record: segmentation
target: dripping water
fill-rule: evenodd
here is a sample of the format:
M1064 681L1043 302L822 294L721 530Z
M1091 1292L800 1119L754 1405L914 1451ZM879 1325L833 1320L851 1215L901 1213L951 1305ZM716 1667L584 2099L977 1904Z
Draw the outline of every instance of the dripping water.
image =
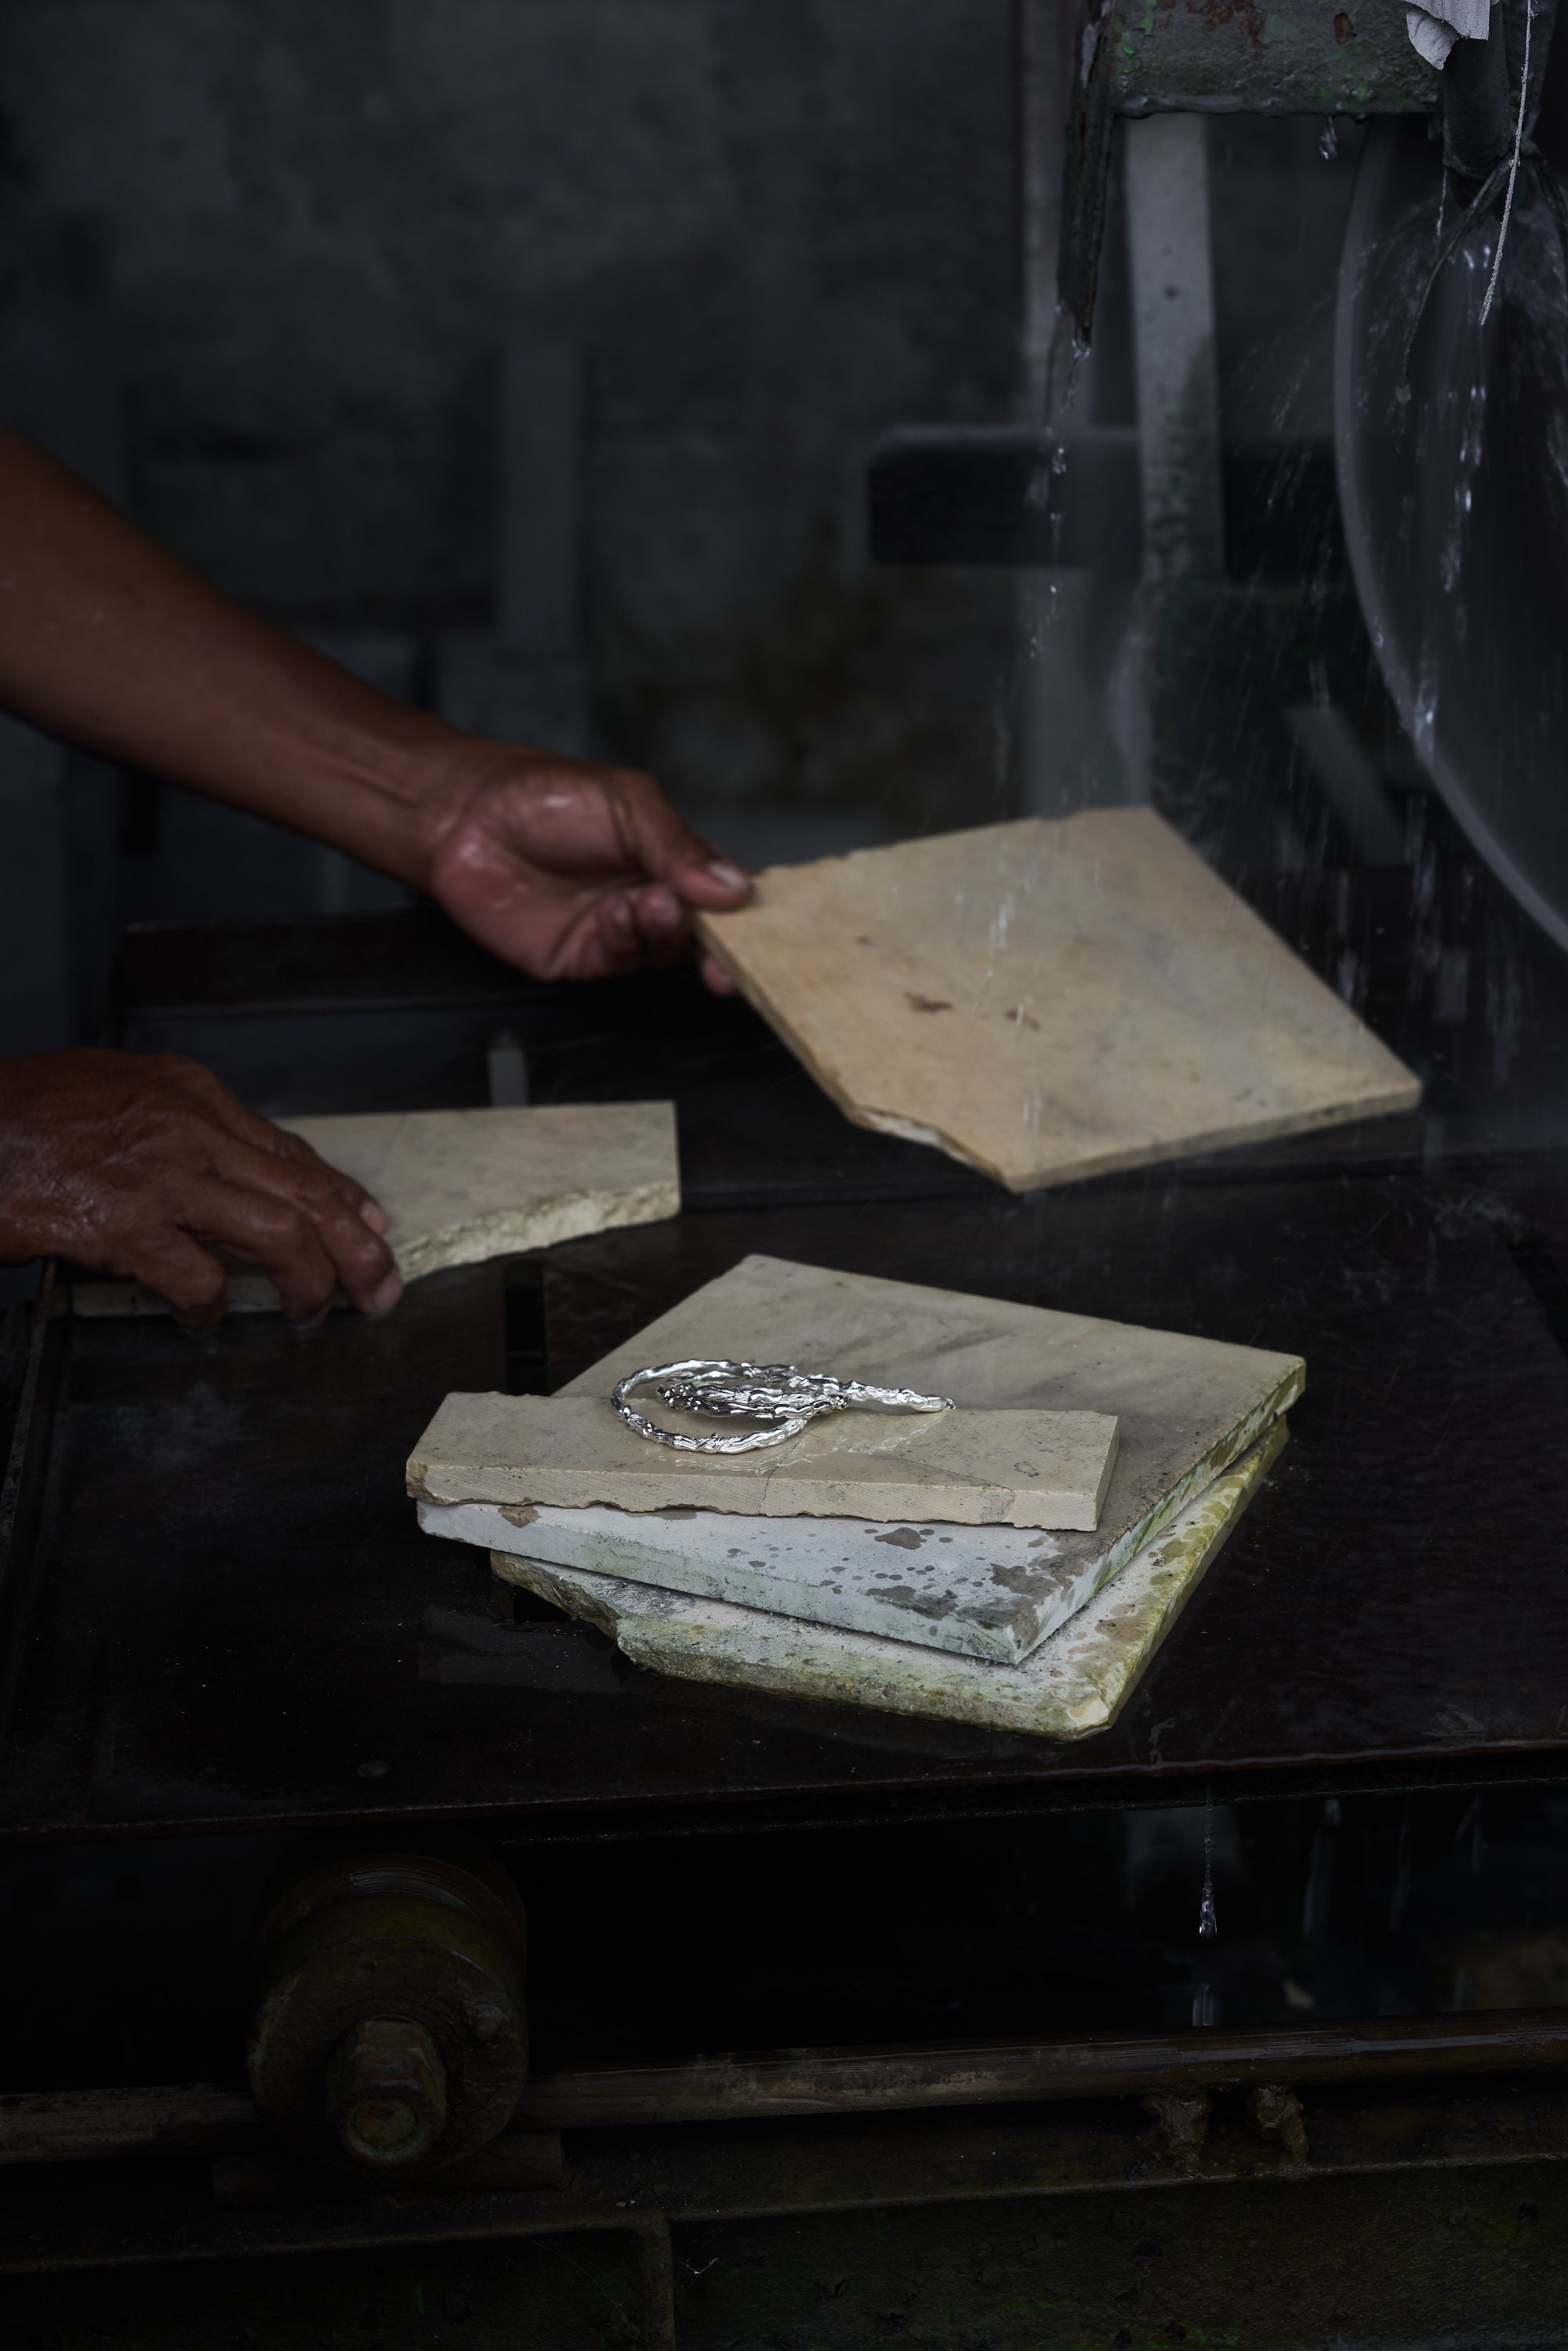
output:
M1204 1829L1204 1874L1198 1928L1199 1938L1212 1941L1218 1935L1218 1920L1214 1895L1213 1868L1213 1802L1210 1794L1206 1798Z

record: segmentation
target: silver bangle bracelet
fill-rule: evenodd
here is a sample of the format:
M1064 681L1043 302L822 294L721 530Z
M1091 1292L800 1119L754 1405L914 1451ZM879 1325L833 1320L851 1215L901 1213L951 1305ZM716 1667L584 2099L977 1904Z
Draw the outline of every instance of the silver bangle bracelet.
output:
M951 1399L902 1388L885 1388L784 1364L760 1364L731 1360L690 1359L636 1371L617 1383L612 1399L619 1415L638 1435L680 1450L732 1456L788 1442L821 1416L863 1405L901 1412L934 1413L953 1408ZM765 1424L748 1435L695 1436L663 1428L632 1407L626 1399L638 1388L656 1383L667 1406L721 1419L746 1419Z

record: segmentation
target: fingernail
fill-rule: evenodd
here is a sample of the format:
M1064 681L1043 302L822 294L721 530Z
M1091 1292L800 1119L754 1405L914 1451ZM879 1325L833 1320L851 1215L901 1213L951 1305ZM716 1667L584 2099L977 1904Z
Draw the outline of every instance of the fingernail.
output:
M607 910L609 919L617 929L624 934L629 934L635 930L635 921L630 900L622 895L611 901Z
M404 1286L402 1277L395 1270L387 1276L371 1294L368 1311L371 1319L380 1319L391 1313L401 1299Z
M672 930L678 925L682 918L679 902L667 888L658 887L646 893L642 900L643 920L647 927L656 930Z
M387 1217L379 1204L373 1200L367 1200L361 1210L361 1220L376 1234L383 1236L387 1228Z
M294 1320L291 1325L296 1333L302 1335L311 1333L320 1330L327 1322L331 1311L330 1302L317 1313L307 1320Z
M730 861L720 856L708 860L707 871L727 888L749 891L752 878L742 869Z

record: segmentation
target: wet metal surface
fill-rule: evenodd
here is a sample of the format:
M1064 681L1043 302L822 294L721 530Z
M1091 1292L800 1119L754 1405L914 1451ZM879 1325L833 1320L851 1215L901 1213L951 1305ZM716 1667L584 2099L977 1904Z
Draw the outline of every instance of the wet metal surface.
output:
M523 983L422 914L146 935L128 956L122 994L126 1042L207 1053L225 1078L271 1110L482 1097L485 1040L505 1025L523 1040L534 1100L675 1097L686 1210L680 1218L422 1280L382 1325L340 1313L307 1336L259 1316L193 1339L163 1322L50 1323L17 1470L18 1519L0 1582L0 1835L491 1815L530 1835L596 1834L617 1825L835 1821L1178 1796L1208 1781L1234 1794L1568 1773L1568 1584L1561 1572L1568 1515L1568 1133L1562 1128L1564 967L1444 836L1441 857L1267 908L1429 1080L1424 1113L1139 1176L1012 1199L935 1153L850 1127L744 1006L708 999L685 973L569 990ZM698 1285L752 1250L1304 1354L1310 1379L1287 1451L1114 1728L1071 1745L677 1683L628 1666L591 1633L545 1615L517 1629L480 1552L422 1537L402 1488L405 1455L448 1389L556 1388ZM1429 998L1411 977L1437 927L1474 976L1464 1003Z
M1070 1748L839 1709L693 1691L622 1668L612 1695L548 1675L528 1689L421 1679L418 1649L427 1609L484 1610L489 1580L483 1556L422 1538L402 1491L401 1462L441 1394L506 1378L506 1270L496 1265L432 1277L382 1326L339 1314L307 1338L263 1317L194 1340L163 1323L56 1323L57 1398L35 1424L48 1459L9 1637L19 1668L4 1731L4 1827L75 1833L131 1825L258 1824L434 1813L600 1814L608 1810L1068 1783L1312 1765L1356 1780L1374 1761L1468 1769L1567 1751L1568 1586L1562 1576L1568 1364L1538 1298L1542 1269L1568 1265L1563 1163L1549 1154L1465 1176L1385 1175L1090 1187L1040 1198L715 1213L567 1245L550 1254L543 1284L551 1385L751 1249L1302 1352L1310 1371L1292 1444L1116 1727Z

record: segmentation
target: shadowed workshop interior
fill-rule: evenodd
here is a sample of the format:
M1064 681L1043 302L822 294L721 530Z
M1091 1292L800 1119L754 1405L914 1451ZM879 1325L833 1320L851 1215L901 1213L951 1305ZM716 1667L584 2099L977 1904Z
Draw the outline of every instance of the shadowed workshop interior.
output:
M0 23L0 2310L23 2351L650 2346L1519 2345L1568 2339L1568 1722L1563 1562L1568 1389L1568 814L1563 813L1568 72L1552 0L1134 8L1116 0L13 0ZM5 1213L33 1145L6 1071L74 1055L188 1056L258 1119L248 1144L340 1173L369 1275L329 1250L309 1301L267 1256L170 1212L220 1262L213 1311L185 1311L145 1260ZM1019 1502L1033 1469L934 1469L879 1503L866 1460L915 1425L845 1410L833 1502L771 1506L615 1427L612 1381L669 1356L775 1369L783 1349L815 1373L934 1390L932 1426L1092 1412L1109 1425L1082 1520ZM447 862L315 809L296 707L516 797L467 858L517 894L504 921ZM622 829L560 862L528 828L562 776ZM251 751L204 774L199 712L256 677ZM118 528L126 517L124 602L70 589L68 548ZM220 591L166 682L156 648L193 572ZM429 1449L448 1402L482 1401L486 1451ZM938 1544L966 1549L1003 1595L965 1613ZM559 884L577 945L539 947L528 908ZM400 1301L360 1313L391 1263Z

